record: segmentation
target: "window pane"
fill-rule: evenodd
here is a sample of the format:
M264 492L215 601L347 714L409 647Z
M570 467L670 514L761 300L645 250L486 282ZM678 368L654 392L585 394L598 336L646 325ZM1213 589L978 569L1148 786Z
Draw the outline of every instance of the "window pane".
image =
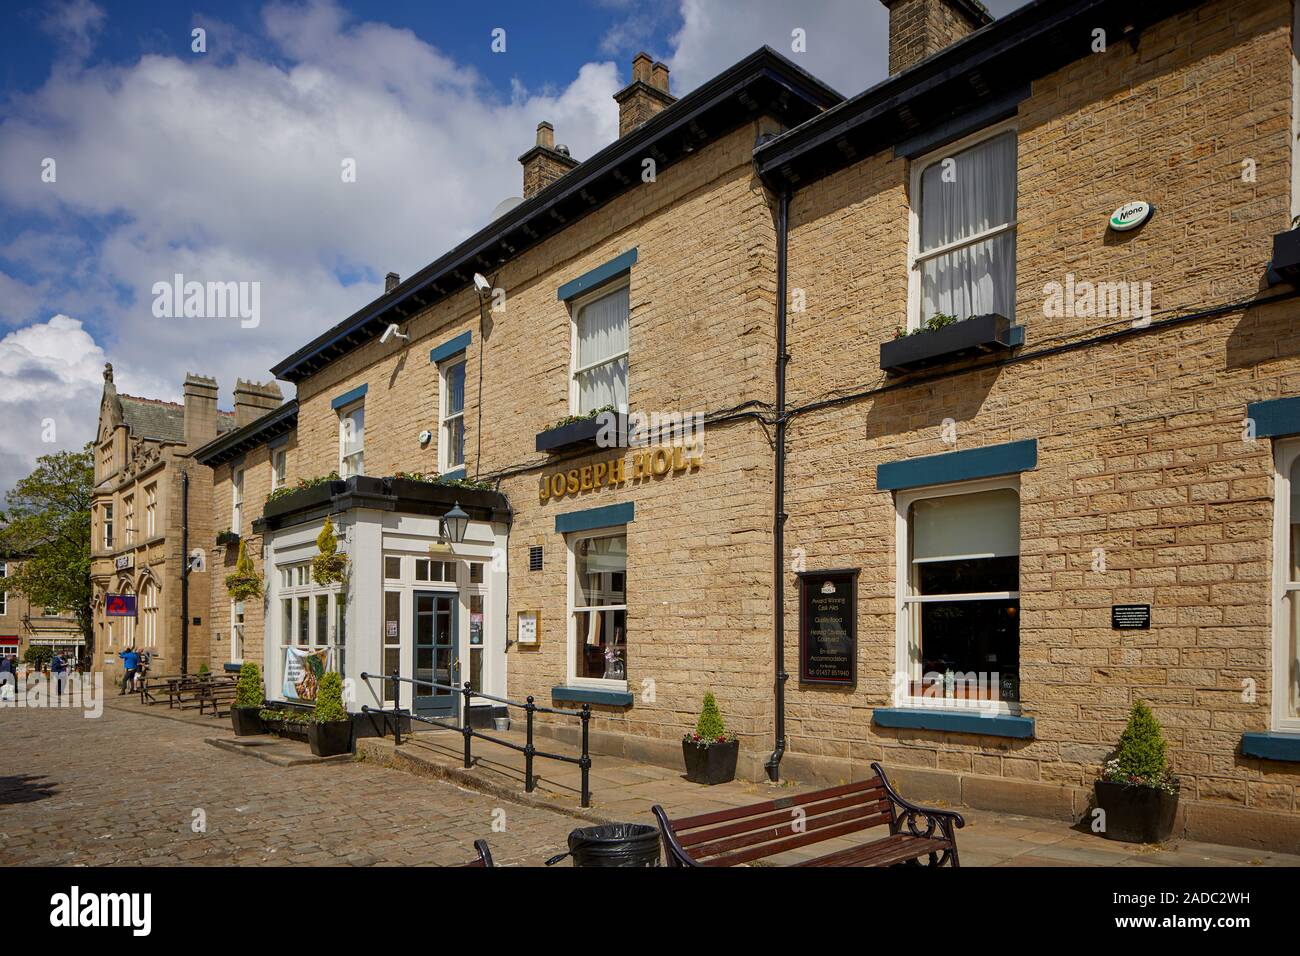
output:
M922 595L967 594L991 592L1014 592L1019 590L1018 567L1018 557L1012 557L924 563L916 565L916 591Z
M609 294L582 306L577 317L577 367L582 368L627 351L628 339L629 287L623 286Z
M427 559L415 559L415 580L420 581L430 581L430 571L431 561Z
M316 607L315 644L320 645L328 644L329 639L329 596L325 594L317 594L315 598Z
M482 583L484 579L484 564L481 562L471 562L469 565L469 579L470 583Z
M465 363L461 362L448 368L446 374L447 392L446 415L450 416L463 412L464 406Z
M401 575L401 557L389 556L384 558L384 575L386 579L400 579Z
M1300 457L1291 467L1289 479L1290 487L1290 582L1300 581Z
M578 414L585 414L607 406L612 405L621 410L627 407L628 398L627 371L628 366L627 357L598 366L578 374L577 378L579 398Z
M993 312L1012 319L1015 313L1015 232L1006 232L921 262L921 320L926 321L940 313L951 315L960 320Z
M1290 606L1290 623L1286 661L1287 670L1286 681L1286 704L1285 713L1288 718L1300 718L1300 604L1299 595L1292 593L1286 599Z
M578 643L577 666L577 676L587 678L626 680L626 611L622 609L598 611L583 611L575 613L576 637Z
M339 645L345 644L346 640L346 596L341 592L335 596L335 643Z
M575 544L575 586L574 605L581 607L591 607L626 604L626 568L627 560L625 535L583 539Z
M928 166L921 175L920 218L921 252L943 245L1013 221L1016 204L1017 142L1015 132L1008 132L975 145L952 156L951 163L940 161Z
M992 491L923 499L911 505L912 559L915 564L928 561L1010 556L1019 554L1019 497L1013 489L1001 489Z
M298 637L297 644L307 646L310 642L310 615L309 600L306 596L298 598L297 615Z
M461 466L465 464L464 453L465 426L463 417L457 417L447 421L444 431L445 438L447 445L447 465L449 469Z
M284 599L282 602L282 614L281 637L282 644L286 645L291 643L293 634L293 608L291 599Z
M969 689L951 696L1019 701L1019 644L1018 633L1019 601L1006 601L970 601L925 603L918 606L920 659L922 678L928 675L942 677L950 670L956 681L969 681ZM941 691L933 696L949 696Z

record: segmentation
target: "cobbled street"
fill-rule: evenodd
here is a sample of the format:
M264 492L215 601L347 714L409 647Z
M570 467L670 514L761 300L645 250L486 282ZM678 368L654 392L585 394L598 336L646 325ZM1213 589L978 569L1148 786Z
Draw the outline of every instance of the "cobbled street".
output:
M583 823L561 814L504 802L439 781L417 777L364 762L318 764L284 768L214 748L203 740L216 730L109 707L98 719L86 719L79 710L0 708L0 865L458 865L474 858L473 839L488 838L497 865L536 865L565 848L567 833ZM505 813L505 832L493 832L494 811ZM205 816L206 829L195 826Z

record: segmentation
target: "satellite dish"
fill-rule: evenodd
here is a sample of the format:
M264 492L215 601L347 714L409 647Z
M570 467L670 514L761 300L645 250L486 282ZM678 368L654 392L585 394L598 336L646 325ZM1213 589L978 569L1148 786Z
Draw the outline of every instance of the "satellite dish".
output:
M518 205L523 202L522 197L512 197L506 198L499 202L492 212L490 217L491 221L494 221L502 216Z

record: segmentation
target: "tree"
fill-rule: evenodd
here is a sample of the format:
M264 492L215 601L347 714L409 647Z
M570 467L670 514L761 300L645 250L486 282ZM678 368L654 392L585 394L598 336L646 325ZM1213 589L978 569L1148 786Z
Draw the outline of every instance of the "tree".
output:
M0 513L0 548L22 557L6 585L25 596L32 606L64 608L74 613L85 637L87 654L93 653L90 566L91 519L90 513L94 476L92 449L89 444L79 452L63 451L38 457L36 468L6 494L7 509Z

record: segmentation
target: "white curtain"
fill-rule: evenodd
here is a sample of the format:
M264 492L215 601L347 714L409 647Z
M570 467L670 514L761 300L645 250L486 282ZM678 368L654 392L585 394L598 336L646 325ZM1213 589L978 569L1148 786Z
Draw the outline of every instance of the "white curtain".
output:
M921 254L1012 222L1016 213L1016 134L1008 132L976 145L945 160L934 163L921 173L919 238ZM921 261L922 321L943 312L961 319L992 312L1013 317L1015 296L1014 277L1015 230Z
M577 316L577 367L587 370L578 373L579 403L578 413L582 414L611 404L625 410L627 403L627 353L629 345L629 288L624 286L611 293L583 306Z

